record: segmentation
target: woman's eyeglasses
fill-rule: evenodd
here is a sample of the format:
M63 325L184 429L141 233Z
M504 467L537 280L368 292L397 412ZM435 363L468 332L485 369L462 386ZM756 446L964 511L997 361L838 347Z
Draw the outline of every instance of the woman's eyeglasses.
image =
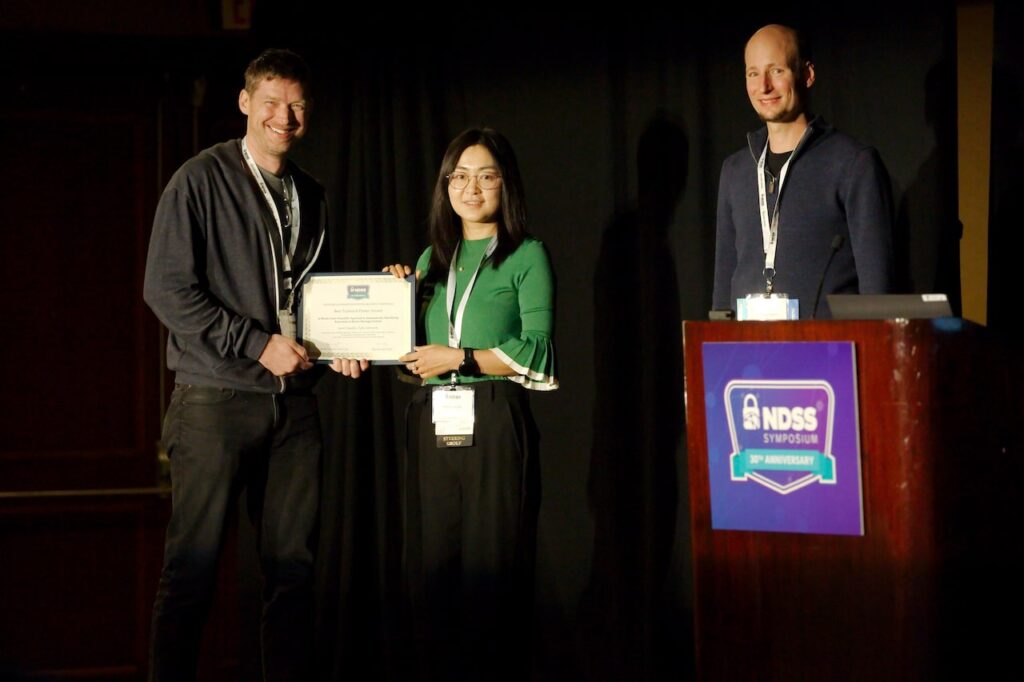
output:
M489 190L498 188L501 184L501 175L494 172L486 172L475 174L470 174L465 172L457 171L446 176L451 187L457 190L465 189L469 185L470 179L476 178L477 187L482 190Z

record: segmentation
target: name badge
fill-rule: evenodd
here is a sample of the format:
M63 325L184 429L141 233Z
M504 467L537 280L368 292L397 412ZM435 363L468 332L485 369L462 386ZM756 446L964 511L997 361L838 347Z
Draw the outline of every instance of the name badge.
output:
M737 299L737 319L741 321L760 321L799 320L799 303L797 299L791 299L785 294L774 293L769 295L761 293L749 294L744 298Z
M432 393L432 420L434 424L437 447L468 447L473 445L473 438L475 418L474 407L474 388L462 386L453 387L436 387Z

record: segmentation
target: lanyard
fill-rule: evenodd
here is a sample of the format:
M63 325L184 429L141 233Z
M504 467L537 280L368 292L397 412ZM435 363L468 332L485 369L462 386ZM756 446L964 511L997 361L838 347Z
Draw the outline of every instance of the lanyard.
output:
M452 315L454 304L456 281L456 264L461 243L455 249L449 269L446 296L446 308L448 316L449 341L448 346L455 348L460 348L461 334L464 314L466 306L478 275L484 263L493 253L497 246L497 238L495 234L490 240L475 270L462 295L455 317L453 326Z
M247 149L247 138L243 138L241 147L243 156L265 200L271 211L276 223L283 247L282 258L285 272L291 272L291 254L297 239L300 218L297 187L292 183L292 193L288 192L287 184L288 178L282 179L285 184L284 191L284 200L290 203L292 217L291 237L289 244L285 244L281 219L275 202L258 168Z
M290 261L294 255L297 244L299 232L299 203L297 199L297 190L293 175L290 174L282 179L282 193L283 203L289 207L290 214L289 233L288 243L282 245ZM291 184L289 189L289 180Z
M768 152L769 143L767 141L757 164L759 206L763 245L765 256L764 274L766 279L766 290L769 295L772 291L775 272L775 261L777 249L779 214L783 184L787 173L788 167L795 153L791 154L781 169L776 187L776 198L770 219L768 213L766 186L764 174L766 157Z

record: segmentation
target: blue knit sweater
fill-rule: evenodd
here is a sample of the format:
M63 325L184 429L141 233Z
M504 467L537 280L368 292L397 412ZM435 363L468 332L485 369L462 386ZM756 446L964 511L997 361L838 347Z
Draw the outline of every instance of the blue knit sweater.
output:
M843 235L843 243L829 267L824 283L817 318L830 317L825 297L829 293L888 293L893 287L892 203L889 177L876 150L841 133L818 117L810 122L808 131L793 153L780 196L768 195L769 214L776 200L780 200L778 241L774 290L800 300L800 318L810 318L817 286L836 235ZM767 128L748 134L748 148L729 156L722 166L718 199L715 277L712 307L719 309L735 308L735 299L765 290L764 264L765 259L758 203L757 162L767 142Z

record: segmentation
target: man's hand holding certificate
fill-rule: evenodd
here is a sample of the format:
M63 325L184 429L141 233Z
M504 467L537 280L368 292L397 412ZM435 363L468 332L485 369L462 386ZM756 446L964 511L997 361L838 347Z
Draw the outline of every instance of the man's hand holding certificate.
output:
M415 279L411 276L402 279L386 273L326 274L311 276L303 286L299 322L299 336L311 359L329 361L336 358L367 359L376 364L400 364L398 358L412 350L415 338L414 307Z

